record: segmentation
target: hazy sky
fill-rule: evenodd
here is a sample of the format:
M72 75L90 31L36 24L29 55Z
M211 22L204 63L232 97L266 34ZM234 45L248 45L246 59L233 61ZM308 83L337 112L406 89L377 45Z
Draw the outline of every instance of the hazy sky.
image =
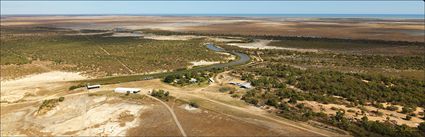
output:
M424 14L424 2L421 0L416 1L332 1L269 1L265 2L255 1L1 1L1 15L14 14Z

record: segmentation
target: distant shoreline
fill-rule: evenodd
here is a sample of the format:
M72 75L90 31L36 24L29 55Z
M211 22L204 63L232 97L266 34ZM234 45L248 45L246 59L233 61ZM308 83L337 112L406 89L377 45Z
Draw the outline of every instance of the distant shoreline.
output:
M1 17L14 17L37 16L155 16L178 17L252 17L257 18L255 17L262 18L355 18L378 19L424 19L425 15L421 14L7 14L5 15L1 15Z

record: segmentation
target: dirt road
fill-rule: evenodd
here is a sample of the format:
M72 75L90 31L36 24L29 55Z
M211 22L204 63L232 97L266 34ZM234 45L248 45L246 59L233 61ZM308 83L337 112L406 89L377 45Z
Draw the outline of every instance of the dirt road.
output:
M125 68L130 72L128 73L133 73L131 74L136 73L131 69L125 64L123 62L116 58L113 58ZM111 55L109 52L102 47L99 46L99 48L103 51L108 55Z
M159 99L149 95L146 95L149 97L157 101L158 101L165 106L172 116L173 119L175 123L178 127L183 137L187 137L187 136L178 119L177 118L177 117L174 112L166 103Z
M189 101L196 100L199 105L206 108L225 115L230 116L243 121L250 122L261 121L273 123L277 125L273 127L277 130L283 130L283 132L297 133L300 137L302 135L323 136L350 136L346 135L337 133L323 129L311 126L306 123L302 122L298 122L292 121L276 116L258 108L250 106L244 103L238 99L232 98L227 94L216 92L220 85L216 83L205 87L191 87L187 88L183 87L176 87L166 84L162 82L158 79L148 80L143 81L115 84L112 86L123 86L138 87L146 89L163 89L170 92L170 95L183 100Z
M320 136L334 136L338 134L331 135L328 133L324 133L317 131L314 130L310 128L310 129L300 126L294 124L294 122L280 118L275 117L270 115L265 115L251 110L247 108L237 106L228 104L211 99L201 96L197 94L181 92L177 91L178 92L172 92L174 91L170 90L170 93L181 98L188 98L186 97L196 98L208 101L213 103L216 104L227 107L230 109L241 111L244 113L246 113L265 119L269 120L288 126L295 128ZM202 89L198 89L198 91L193 91L196 92L201 92Z

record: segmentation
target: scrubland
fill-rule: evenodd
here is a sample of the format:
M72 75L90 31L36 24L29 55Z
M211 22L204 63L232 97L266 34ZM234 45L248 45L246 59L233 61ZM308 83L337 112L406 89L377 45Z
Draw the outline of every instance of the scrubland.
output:
M170 112L165 108L170 106L188 136L280 136L289 134L293 136L423 136L425 99L423 35L416 33L423 30L423 22L417 20L331 19L294 19L280 20L271 18L195 17L139 17L135 16L75 17L10 17L2 18L1 41L1 124L2 136L26 135L31 136L86 135L109 136L132 136L136 135L157 136L172 136L181 135ZM126 94L114 93L113 89L118 87L128 87L141 88L141 92L137 94ZM247 62L221 66L221 63L236 61L240 59L234 52L244 53L251 59ZM228 53L207 50L206 43L213 43L225 49ZM231 82L250 82L254 88L244 89L227 83ZM166 91L160 94L156 92L152 96L160 97L164 104L150 98L149 91ZM100 89L88 90L83 87L89 84L102 84Z

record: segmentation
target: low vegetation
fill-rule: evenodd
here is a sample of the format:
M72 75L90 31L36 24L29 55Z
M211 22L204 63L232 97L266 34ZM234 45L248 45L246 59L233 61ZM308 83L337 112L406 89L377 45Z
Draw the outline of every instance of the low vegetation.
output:
M126 67L137 73L144 73L161 70L172 70L189 66L191 61L205 60L208 61L223 61L222 55L208 49L202 44L206 41L202 39L182 40L156 40L144 39L133 37L111 37L110 34L92 35L66 35L77 33L72 31L60 31L48 29L47 32L40 31L44 28L3 28L2 26L1 49L1 65L14 64L24 64L29 63L33 60L52 61L57 64L66 65L76 65L70 70L77 71L82 71L87 73L108 76L122 74L130 74ZM126 66L122 66L122 61ZM49 35L45 34L50 31Z
M63 102L65 98L64 97L60 97L56 99L53 99L43 100L42 104L39 107L37 111L37 114L40 115L44 114L51 110L59 104L59 102Z
M389 122L384 122L370 121L366 116L364 117L360 120L355 120L355 121L345 118L344 115L345 112L338 111L335 116L333 116L325 122L326 122L333 125L345 130L352 132L355 136L388 136L409 137L416 137L425 136L425 134L424 134L416 128L409 127L405 125L395 125Z
M156 91L155 89L151 91L150 95L159 99L167 101L172 97L169 95L169 92L161 89L157 90Z
M96 92L92 92L88 93L88 96L101 96L114 97L118 97L122 99L133 101L142 101L145 97L144 95L140 94L133 94L119 93L111 91L100 91Z
M77 85L74 85L70 86L68 90L70 91L78 88L85 87L85 85L81 84Z
M268 45L274 46L292 48L309 49L330 50L333 52L339 51L345 53L371 54L394 55L406 54L413 55L422 55L424 52L423 43L419 42L401 42L391 41L369 40L356 40L340 39L318 38L273 38L274 41Z
M199 108L199 107L198 103L192 101L190 102L189 103L190 106L195 108Z
M380 109L386 109L394 111L400 109L394 105L404 106L400 111L406 114L405 120L409 120L413 117L412 113L416 107L425 107L425 90L424 92L425 84L422 80L384 75L377 73L362 73L364 69L375 68L400 69L413 69L420 70L423 66L423 56L417 56L399 55L395 56L379 55L335 53L336 52L320 53L300 52L280 50L265 50L239 49L252 56L260 56L263 60L251 65L239 67L233 71L234 74L241 76L242 80L247 80L256 88L245 92L241 99L248 103L258 106L265 106L274 108L273 110L280 116L290 119L303 121L314 120L329 124L351 132L356 136L423 136L418 128L395 124L389 121L370 121L366 118L359 120L345 117L345 110L335 108L331 109L338 112L334 115L329 115L325 113L314 111L310 108L299 102L306 100L319 102L325 104L331 103L354 107L371 104ZM326 69L316 69L316 66L340 66L356 68L360 71L350 72L343 71L330 67L326 67ZM384 115L380 110L370 112L377 116ZM381 103L393 104L385 108ZM225 47L231 49L236 47ZM312 67L302 67L304 66L314 66Z
M220 72L223 72L223 69L219 68L217 69L211 69L207 71L190 71L182 73L172 74L165 76L165 79L164 77L163 82L168 83L174 85L180 86L184 86L192 84L200 84L208 82L209 78L211 78L215 75Z
M380 75L372 75L353 73L345 73L334 71L325 71L303 70L286 65L278 64L270 64L262 68L255 68L245 69L243 73L243 77L250 81L255 86L261 88L265 88L265 91L252 91L256 94L275 94L276 97L284 98L290 96L296 98L303 98L309 100L313 100L328 103L332 102L333 98L332 96L340 96L358 104L365 104L365 102L371 102L375 101L383 103L390 103L411 106L425 106L425 97L424 90L425 84L423 81L408 79L393 78ZM298 89L305 91L300 93L292 91L294 89L287 89L285 85L292 85ZM286 95L288 94L295 94L293 95Z
M424 65L423 61L425 58L424 56L420 55L413 56L409 54L405 56L396 56L374 55L368 55L350 54L328 53L314 53L308 52L304 53L300 52L275 50L268 50L263 53L268 56L262 58L267 61L285 62L293 64L302 65L326 66L330 66L335 67L335 66L346 67L354 67L362 69L369 68L392 69L400 69L405 70L407 69L422 70Z
M236 88L232 87L223 87L219 88L220 93L221 92L225 92L234 93L236 90Z

